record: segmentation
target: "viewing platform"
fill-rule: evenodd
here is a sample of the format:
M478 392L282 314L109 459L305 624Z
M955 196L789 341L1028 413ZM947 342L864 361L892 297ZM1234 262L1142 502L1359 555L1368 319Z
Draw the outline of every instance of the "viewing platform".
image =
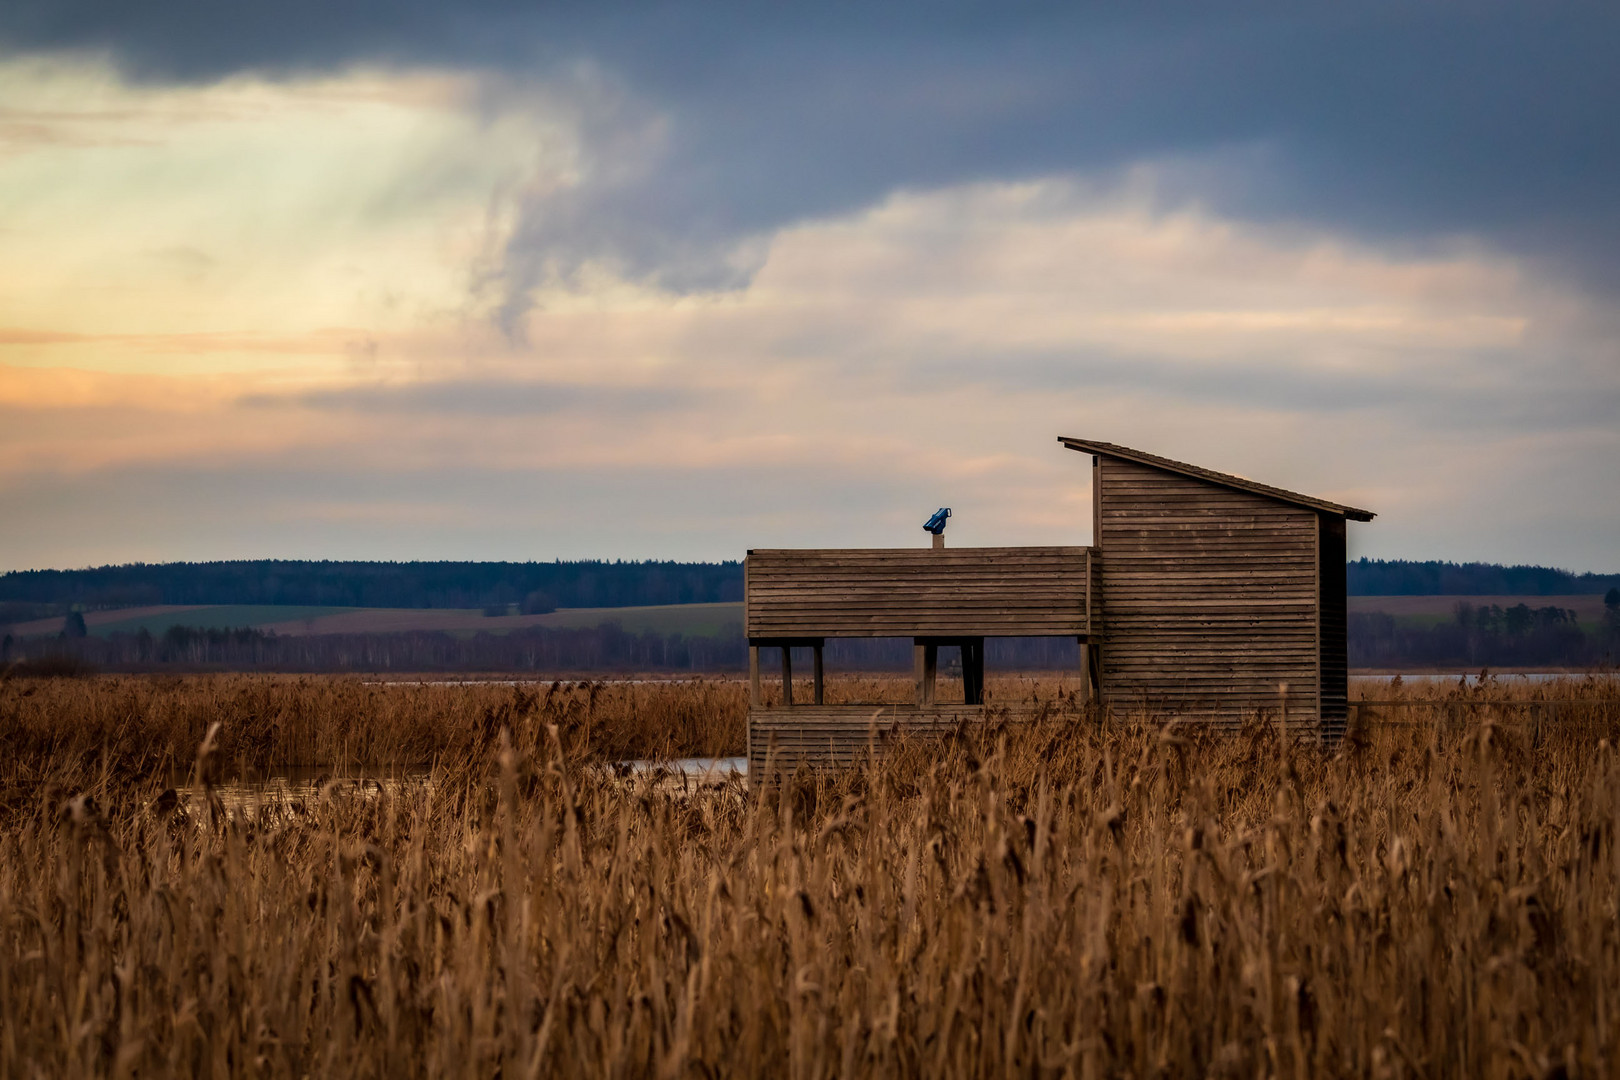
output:
M751 775L762 775L769 747L774 743L778 769L790 770L801 760L846 765L865 753L872 730L945 731L983 717L984 640L991 637L1064 637L1089 646L1100 624L1096 610L1092 548L1063 546L931 549L782 549L749 551L745 566L745 620L750 666L749 756ZM910 704L825 704L823 652L826 639L841 637L912 638L916 697ZM938 653L941 646L961 648L963 703L941 703L936 700ZM760 649L781 650L781 705L763 705ZM792 648L809 648L813 656L810 701L794 702Z

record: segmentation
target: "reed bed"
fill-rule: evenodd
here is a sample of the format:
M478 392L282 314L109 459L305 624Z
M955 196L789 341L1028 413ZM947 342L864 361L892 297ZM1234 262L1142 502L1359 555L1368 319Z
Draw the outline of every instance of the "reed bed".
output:
M1468 727L1369 725L1330 752L1280 739L1264 724L1227 739L1125 718L1063 714L1064 686L1008 684L1056 703L1049 722L983 725L940 743L898 742L881 761L750 792L739 783L689 790L599 767L636 740L626 709L650 720L683 693L706 707L738 708L734 684L600 688L570 729L523 687L368 688L345 680L218 680L139 685L140 679L0 687L13 793L0 818L0 1075L233 1076L1404 1076L1537 1077L1615 1074L1620 1056L1620 692L1599 680L1553 691L1590 694L1607 719L1539 732L1483 718ZM360 798L335 787L298 805L274 800L230 814L206 797L186 807L133 764L176 757L181 734L204 782L261 745L241 724L307 722L306 739L275 737L336 768L379 751L427 757L432 778ZM656 736L683 750L721 752L729 720L703 720L694 704L685 734ZM99 721L95 739L63 733L47 745L40 698ZM367 714L320 722L319 710L347 707Z
M663 758L740 752L745 742L746 687L734 679L692 679L673 682L384 682L349 676L234 675L18 679L0 683L0 735L7 752L0 759L0 808L66 771L85 776L105 769L120 778L148 778L190 770L197 748L216 722L215 778L269 776L290 769L427 769L438 761L488 760L499 732L512 731L520 752L533 753L537 736L556 727L571 757L583 759Z

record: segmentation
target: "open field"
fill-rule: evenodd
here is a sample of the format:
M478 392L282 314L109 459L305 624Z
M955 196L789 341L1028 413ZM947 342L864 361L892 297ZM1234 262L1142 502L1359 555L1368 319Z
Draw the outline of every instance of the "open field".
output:
M741 603L703 603L633 607L563 609L542 615L485 616L479 609L430 608L412 609L254 605L167 606L86 612L87 629L94 635L147 631L158 636L174 625L207 629L253 628L282 635L380 633L443 631L457 634L498 633L533 627L593 627L616 621L628 632L680 633L690 636L713 636L733 625L742 627ZM19 637L56 635L62 630L63 619L56 617L15 624L3 629Z
M278 622L302 626L312 621L339 616L360 609L285 605L156 605L144 607L84 612L87 630L94 635L147 632L158 636L174 625L207 629L264 628ZM11 625L6 631L20 637L58 634L64 626L60 616Z
M890 743L886 757L845 775L802 775L778 790L748 791L736 782L689 792L593 766L629 755L726 753L741 735L742 683L484 686L369 685L353 678L12 679L0 694L0 1075L717 1076L1543 1076L1611 1075L1620 1056L1620 690L1611 679L1525 685L1377 684L1367 696L1479 702L1466 725L1377 727L1356 733L1331 754L1278 741L1267 727L1221 741L1133 718L1089 716L1060 681L1002 680L995 694L1049 704L1048 722L965 731L942 744ZM296 763L335 771L410 763L428 778L361 797L347 787L235 814L178 806L163 790L177 764L206 780ZM1583 702L1579 720L1537 733L1485 702L1540 695ZM864 699L891 684L844 679L836 693Z
M681 633L686 635L713 636L729 625L742 626L742 605L738 602L629 607L565 609L538 615L486 616L479 610L439 609L351 609L306 623L296 619L262 624L262 628L280 634L319 633L383 633L422 630L458 633L502 632L531 627L573 628L596 627L613 621L629 632Z
M115 628L122 629L127 623L137 631L140 626L161 623L164 630L170 625L187 621L190 613L210 610L205 605L151 605L139 607L94 611L82 613L90 633L109 633ZM63 629L63 617L58 615L0 626L0 631L20 637L55 635Z

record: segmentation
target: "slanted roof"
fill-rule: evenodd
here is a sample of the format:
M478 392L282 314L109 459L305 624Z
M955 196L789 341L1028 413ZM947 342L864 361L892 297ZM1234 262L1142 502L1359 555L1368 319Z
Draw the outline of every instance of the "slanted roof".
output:
M1274 487L1236 476L1222 473L1115 444L1060 436L1059 440L1064 446L1080 452L1117 458L1220 485L1364 522L1373 520L1374 512L1348 506Z

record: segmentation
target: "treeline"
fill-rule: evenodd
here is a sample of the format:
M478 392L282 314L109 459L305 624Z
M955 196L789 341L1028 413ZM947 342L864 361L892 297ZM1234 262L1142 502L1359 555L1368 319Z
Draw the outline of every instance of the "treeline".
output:
M1364 558L1349 563L1347 567L1348 594L1360 596L1436 595L1480 596L1561 596L1598 594L1620 586L1620 574L1574 573L1554 568L1526 565L1507 566L1484 563L1455 563L1439 561L1371 560Z
M1620 588L1607 593L1604 623L1592 633L1582 630L1573 611L1552 605L1532 609L1527 603L1511 606L1458 604L1452 620L1435 626L1412 625L1386 613L1350 613L1348 631L1349 662L1352 668L1456 667L1556 667L1587 668L1613 665L1620 660Z
M747 668L746 642L736 626L717 636L629 632L613 623L594 628L533 628L506 633L461 636L440 632L279 635L254 629L204 629L175 626L163 634L121 633L100 637L0 638L0 676L105 671L189 671L503 673L561 676L592 673L741 672ZM1584 631L1568 608L1475 606L1463 604L1452 621L1425 628L1380 612L1349 615L1349 663L1362 670L1612 666L1620 661L1620 603L1610 608L1605 625ZM986 641L986 663L991 672L1076 670L1080 658L1073 639L1017 638ZM824 659L830 672L911 670L912 646L910 639L829 639ZM761 656L766 671L777 671L780 651L766 648ZM794 659L796 672L810 671L809 650L797 650ZM957 659L955 649L942 648L939 662L948 670Z
M203 629L174 626L164 633L117 633L103 637L0 639L0 668L20 675L104 671L225 670L297 672L528 673L548 675L614 672L739 672L747 669L747 646L739 627L714 636L628 632L615 623L593 628L532 628L504 633L461 636L438 632L279 635L254 629ZM986 664L1002 670L1060 670L1078 667L1078 647L1072 639L1017 638L987 641ZM824 658L829 671L909 671L913 660L910 639L841 639L827 642ZM780 650L765 649L762 657L765 670L778 670ZM809 650L795 652L796 671L809 672ZM940 663L948 669L957 656L955 649L941 649Z
M85 569L16 571L0 574L0 622L61 614L74 607L90 610L163 604L178 605L270 604L312 606L505 609L512 604L529 614L561 607L613 607L741 600L743 575L741 562L698 563L669 561L425 562L241 560L197 563L133 564ZM1519 595L1550 596L1600 593L1620 585L1620 574L1578 574L1546 567L1433 561L1363 560L1348 563L1348 591L1353 595Z
M89 609L157 605L217 605L248 604L407 608L490 608L516 604L526 613L540 613L559 607L612 607L742 600L741 562L687 563L670 561L442 562L375 562L277 560L240 560L196 563L134 564L74 570L34 570L0 573L0 604L64 610L71 605Z

